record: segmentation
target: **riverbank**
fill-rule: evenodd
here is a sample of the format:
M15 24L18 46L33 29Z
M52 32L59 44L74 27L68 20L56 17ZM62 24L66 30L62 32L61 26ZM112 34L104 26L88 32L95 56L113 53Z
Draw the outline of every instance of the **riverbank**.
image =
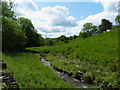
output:
M67 83L56 74L47 66L46 66L41 62L40 61L39 54L28 53L20 52L11 52L7 53L3 53L2 57L5 62L7 63L8 69L9 70L13 72L14 73L14 77L17 82L19 86L19 88L74 88L74 86Z
M37 52L39 53L48 60L50 60L51 64L52 65L60 70L65 71L71 73L76 73L80 72L83 73L84 80L92 83L99 86L100 87L110 87L115 88L120 87L119 81L120 83L119 73L120 73L119 69L119 65L120 61L118 57L118 30L120 29L115 29L108 32L104 33L87 38L77 38L76 40L72 40L72 41L68 43L64 43L60 45L51 46L37 47L26 48L27 51L33 52Z
M46 60L42 58L41 59L40 61L44 63L43 64L50 67L54 72L58 74L58 76L62 78L62 79L68 83L73 85L77 88L89 88L94 86L94 87L96 86L90 83L84 82L84 80L82 76L84 74L80 73L75 73L77 74L66 72L67 71L63 71L59 69L58 68L51 65L50 61Z

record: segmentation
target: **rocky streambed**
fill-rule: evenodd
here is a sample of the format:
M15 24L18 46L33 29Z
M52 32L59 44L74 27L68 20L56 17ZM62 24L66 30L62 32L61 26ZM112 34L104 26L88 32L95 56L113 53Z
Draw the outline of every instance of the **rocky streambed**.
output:
M80 72L76 73L71 73L61 70L56 67L51 65L50 63L51 62L46 60L42 58L39 60L45 65L50 67L54 72L58 74L58 76L62 78L62 80L63 78L65 82L66 80L66 82L71 84L75 86L77 88L87 88L94 85L92 85L92 84L84 82L84 80L82 76L83 76L83 73Z
M13 77L13 72L7 71L6 68L7 70L7 66L5 62L1 61L0 62L0 89L4 88L5 89L11 89L12 88L19 89L19 86Z

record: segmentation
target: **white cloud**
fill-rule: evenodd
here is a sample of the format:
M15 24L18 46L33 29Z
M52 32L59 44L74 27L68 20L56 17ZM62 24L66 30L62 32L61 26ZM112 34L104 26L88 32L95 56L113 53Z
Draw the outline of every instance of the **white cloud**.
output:
M75 18L71 16L67 16L69 15L69 12L67 8L63 6L56 6L54 7L46 7L41 9L41 12L48 15L49 17L50 15L49 19L51 19L50 22L52 26L59 26L68 27L71 26L69 27L76 26L77 25L75 21Z
M114 22L116 15L118 15L117 7L116 6L118 2L117 1L119 0L110 0L108 1L106 0L106 3L105 0L93 0L98 3L98 2L102 4L100 5L102 5L104 9L103 12L93 15L91 15L85 18L85 19L78 22L79 25L83 25L83 23L90 22L91 22L96 25L99 25L100 24L102 19L107 19L111 21L111 23L112 21L114 25L115 24L115 20Z
M74 17L70 16L69 17L69 12L67 8L63 6L57 6L53 7L47 7L43 8L40 10L35 11L31 10L31 11L25 9L17 8L16 7L17 12L22 13L18 15L21 16L23 16L28 18L31 19L32 22L35 26L39 33L43 34L44 37L54 37L59 36L63 34L66 35L67 31L67 29L65 28L73 27L77 26L77 24Z
M34 1L32 0L10 0L15 2L13 3L16 3L17 7L16 5L15 11L18 17L19 16L23 16L30 19L34 25L35 27L38 31L40 33L45 37L57 37L61 35L65 35L67 36L77 34L77 36L82 28L83 24L87 22L91 22L96 25L99 25L101 23L101 19L107 19L111 21L112 22L114 22L114 19L118 13L118 11L116 9L116 5L118 0L90 0L97 3L101 3L104 9L103 12L93 15L91 15L85 18L83 18L80 16L82 19L82 20L76 22L75 18L74 17L69 15L69 11L67 7L63 6L47 7L41 8L43 9L38 9L38 7Z

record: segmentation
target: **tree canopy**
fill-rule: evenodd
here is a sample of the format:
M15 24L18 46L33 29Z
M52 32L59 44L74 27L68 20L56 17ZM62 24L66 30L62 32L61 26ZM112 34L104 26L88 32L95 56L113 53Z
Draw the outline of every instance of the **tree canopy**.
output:
M83 28L79 35L81 37L85 37L83 38L87 37L90 37L95 34L96 34L97 30L97 26L93 25L94 24L87 22L89 23L85 23L83 26Z
M9 6L11 5L6 2L4 0L2 3L2 46L3 50L13 50L20 49L24 47L26 43L26 38L25 33L24 33L21 31L22 29L21 25L17 24L17 20L14 19L15 15L14 17L14 12L12 10L12 6Z
M117 15L115 19L116 24L119 25L120 25L120 15Z
M28 47L35 46L40 46L43 44L41 43L42 41L42 39L41 35L38 34L36 29L34 27L32 23L29 19L23 17L19 17L21 18L18 18L18 22L21 24L23 31L23 33L24 31L27 37L27 42L26 46L30 46ZM41 41L40 41L40 40L41 40Z
M101 21L101 25L99 25L98 29L99 27L99 33L106 32L107 30L111 30L112 28L112 22L108 21L110 20L102 19Z
M8 3L6 1L2 1L2 43L3 51L14 50L20 50L26 46L42 46L44 43L44 39L43 39L41 34L38 34L36 29L34 27L32 23L29 19L22 17L21 17L17 19L14 13L13 8L14 4L12 2Z

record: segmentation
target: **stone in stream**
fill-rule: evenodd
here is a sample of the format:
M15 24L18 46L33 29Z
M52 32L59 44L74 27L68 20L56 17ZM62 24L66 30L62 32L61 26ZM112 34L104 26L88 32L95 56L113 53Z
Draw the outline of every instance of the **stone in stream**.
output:
M7 82L10 78L9 76L4 76L2 79L3 82Z
M8 74L7 73L3 71L0 71L0 76L4 76Z
M75 74L75 78L79 80L81 80L81 78L83 74L84 73L79 72Z
M2 68L2 69L6 69L7 67L5 62L1 61L0 60L0 64Z
M67 74L70 76L72 76L74 74L71 72Z

